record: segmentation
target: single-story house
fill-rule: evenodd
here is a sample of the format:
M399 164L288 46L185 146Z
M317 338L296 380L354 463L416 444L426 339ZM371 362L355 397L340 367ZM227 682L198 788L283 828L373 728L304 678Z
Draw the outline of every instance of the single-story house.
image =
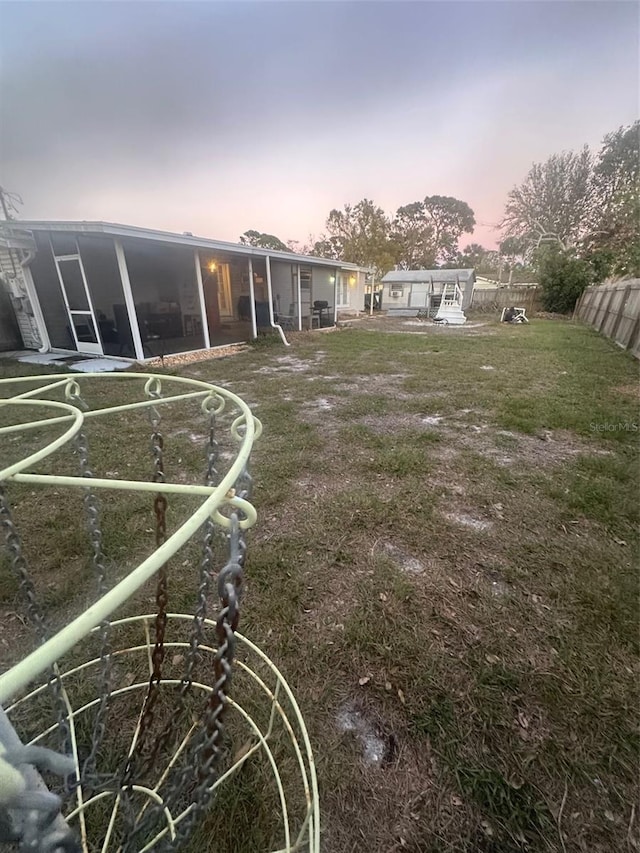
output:
M414 316L419 312L426 312L430 315L435 315L440 306L444 296L459 293L459 307L463 312L471 303L476 272L472 269L422 269L418 270L392 270L382 278L383 291L382 298L382 310L391 315Z
M373 287L367 269L341 261L270 250L194 236L101 222L10 221L0 223L0 274L11 300L25 348L58 350L145 360L150 358L217 347L256 338L259 329L275 328L286 343L286 332L334 325L339 315L364 311L365 292Z

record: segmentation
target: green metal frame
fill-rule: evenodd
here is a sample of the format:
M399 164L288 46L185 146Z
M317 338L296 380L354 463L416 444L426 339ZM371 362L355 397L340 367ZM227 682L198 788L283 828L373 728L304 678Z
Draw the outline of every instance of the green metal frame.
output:
M254 440L261 434L261 424L244 401L227 389L194 379L143 373L106 372L79 376L41 375L0 380L0 395L6 387L36 383L36 387L16 395L0 398L0 406L54 408L67 414L0 428L0 441L3 434L58 424L70 424L63 433L40 450L0 471L0 480L52 486L158 492L157 484L144 481L61 476L33 473L25 471L60 449L82 429L85 419L192 399L200 399L203 411L221 413L229 401L242 412L231 424L231 434L239 445L236 458L218 486L212 487L163 482L162 492L206 497L204 501L188 520L132 572L80 615L20 662L0 676L0 704L4 703L45 671L125 602L211 517L220 526L229 527L229 521L219 510L226 504L241 509L245 516L240 525L245 529L251 527L258 517L252 504L232 495L233 486L248 460ZM99 382L107 379L131 382L145 380L144 391L149 399L85 412L78 405L82 385ZM160 397L163 383L183 385L191 390L183 394ZM36 397L60 388L64 389L66 403Z
M75 674L101 665L98 657L78 663L76 646L108 620L113 632L135 624L142 626L145 643L114 648L113 657L146 655L151 672L151 629L155 615L142 615L109 621L114 611L128 600L209 519L226 528L231 523L221 510L229 506L242 509L244 530L256 522L257 514L251 503L236 496L233 488L246 465L254 440L260 436L263 427L245 402L229 390L200 380L143 373L113 373L32 376L0 380L0 409L11 407L19 414L27 407L53 412L53 416L0 426L0 436L57 426L63 431L43 448L0 470L0 482L84 489L104 489L191 495L204 499L196 511L160 547L89 608L0 677L0 702L8 716L19 713L47 688L46 681L28 690L28 686L53 666L62 684L76 767L80 769L75 733L77 720L100 701L100 697L74 705L72 687ZM229 430L238 447L235 459L219 484L214 487L166 482L160 484L147 481L43 474L31 469L63 447L81 431L87 419L184 401L200 400L203 412L221 414L230 403L239 411ZM269 710L267 727L261 726L242 704L242 697L228 697L229 708L246 726L253 745L239 756L212 787L219 787L256 752L264 757L273 773L282 815L283 846L272 853L290 853L303 850L318 853L320 846L319 800L314 760L306 727L293 693L275 665L260 649L240 634L235 634L245 654L235 662L258 687ZM143 383L144 400L87 411L82 402L82 387L108 380ZM110 837L120 804L120 792L98 792L85 799L80 784L66 820L78 823L83 851L89 849L86 813L97 802L113 798L109 830L99 846L102 851L110 850ZM269 741L278 725L288 741L305 807L295 818L286 800L290 782L283 779ZM168 771L188 742L190 731L178 746L174 757L153 787L133 786L150 801L164 803L158 791ZM143 849L148 850L164 835L174 836L176 826L193 807L173 816L165 806L166 828ZM113 695L146 693L147 679L115 689ZM190 624L194 616L170 612L167 617L173 622ZM52 728L47 726L29 741L34 746L45 740ZM0 743L0 790L10 768L3 760ZM161 397L164 386L177 384L184 392ZM66 667L63 657L76 648L74 664ZM183 652L188 643L168 642L166 646ZM193 688L208 694L213 687L194 682ZM53 393L64 394L65 401L42 398ZM214 656L215 648L203 645L200 652ZM130 748L134 750L140 727L139 719ZM179 682L169 679L161 682L170 688ZM2 394L17 387L19 393ZM216 622L206 620L212 630Z

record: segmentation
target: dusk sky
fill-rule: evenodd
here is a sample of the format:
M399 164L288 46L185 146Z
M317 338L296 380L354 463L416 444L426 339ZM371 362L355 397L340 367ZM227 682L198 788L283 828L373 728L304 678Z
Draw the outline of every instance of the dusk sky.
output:
M598 144L604 134L636 119L639 105L639 5L634 2L514 2L336 3L228 3L0 3L0 185L23 196L22 218L105 220L233 240L250 227L302 242L322 231L329 210L368 196L390 213L400 206L432 194L453 195L471 204L479 224L472 239L492 246L508 190L524 178L532 163L564 149Z

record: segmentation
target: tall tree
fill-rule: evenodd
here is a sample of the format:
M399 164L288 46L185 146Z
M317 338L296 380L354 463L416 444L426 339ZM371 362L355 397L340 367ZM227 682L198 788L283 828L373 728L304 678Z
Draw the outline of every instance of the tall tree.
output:
M440 263L446 263L456 256L459 239L463 233L472 233L475 226L475 219L474 212L467 203L453 197L433 195L424 199L424 206L427 220L433 228L436 253L436 260Z
M526 240L528 252L533 251L541 242L555 241L564 249L575 246L583 239L588 230L589 216L593 198L592 179L593 157L587 145L580 152L566 152L552 155L545 163L533 165L523 183L509 192L504 216L501 225L505 237L517 237Z
M484 267L486 255L490 252L484 247L477 243L471 243L458 253L456 260L456 264L463 268L473 268L479 271Z
M5 220L14 220L18 218L19 212L19 207L23 205L23 200L17 193L11 192L0 186L0 212Z
M636 121L633 125L619 129L605 136L595 166L593 176L593 188L594 202L590 219L592 232L587 242L589 249L603 258L611 273L640 275L640 121Z
M403 269L434 268L436 261L436 249L433 225L427 220L424 202L414 202L397 209L392 225L392 237L398 248L398 265Z
M502 270L506 268L509 274L508 283L512 283L516 270L521 270L527 266L529 245L527 238L515 236L511 236L504 239L499 246L499 279L501 282L502 276Z
M330 259L341 260L346 260L344 256L344 248L343 241L338 237L331 237L326 235L322 235L319 239L314 241L311 253L313 255Z
M343 260L374 268L378 276L383 274L393 267L396 259L396 249L390 237L390 221L382 209L369 199L364 199L355 205L346 204L342 210L332 209L326 223L328 235L316 244L319 254L324 253L331 257L338 257Z
M450 264L457 259L459 238L464 233L471 233L475 225L474 213L467 203L453 197L441 196L428 196L422 201L412 203L398 208L393 223L393 237L398 247L399 264L405 268L432 268L439 264Z
M289 247L281 240L277 237L273 235L255 230L249 229L240 236L239 240L241 244L279 251L291 251Z

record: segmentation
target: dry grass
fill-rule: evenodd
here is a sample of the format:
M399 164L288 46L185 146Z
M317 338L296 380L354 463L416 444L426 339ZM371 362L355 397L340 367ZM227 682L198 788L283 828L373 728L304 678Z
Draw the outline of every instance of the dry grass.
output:
M225 384L252 403L266 430L253 455L259 523L251 538L242 630L272 656L295 690L309 726L319 768L324 852L409 851L413 853L547 851L602 853L638 849L635 811L638 756L637 705L637 422L637 365L611 343L574 324L541 319L527 327L504 327L487 321L467 331L407 327L386 335L381 320L328 335L300 335L289 352L265 342L232 358L181 366L182 374ZM257 851L274 842L273 807L259 768L249 766L201 830L197 850ZM83 564L72 562L80 543L58 529L54 519L70 505L45 506L21 489L17 511L33 542L34 558L45 541L41 580L53 577L50 605L66 617ZM149 527L148 506L116 506L108 536L116 572ZM167 436L167 454L185 477L201 477L204 454L196 439L201 427L181 422ZM106 471L130 466L138 425L129 424L126 442L104 434L98 461ZM4 569L0 577L4 603L3 633L10 632L16 592ZM191 606L190 594L181 591L186 575L178 564L172 592Z

